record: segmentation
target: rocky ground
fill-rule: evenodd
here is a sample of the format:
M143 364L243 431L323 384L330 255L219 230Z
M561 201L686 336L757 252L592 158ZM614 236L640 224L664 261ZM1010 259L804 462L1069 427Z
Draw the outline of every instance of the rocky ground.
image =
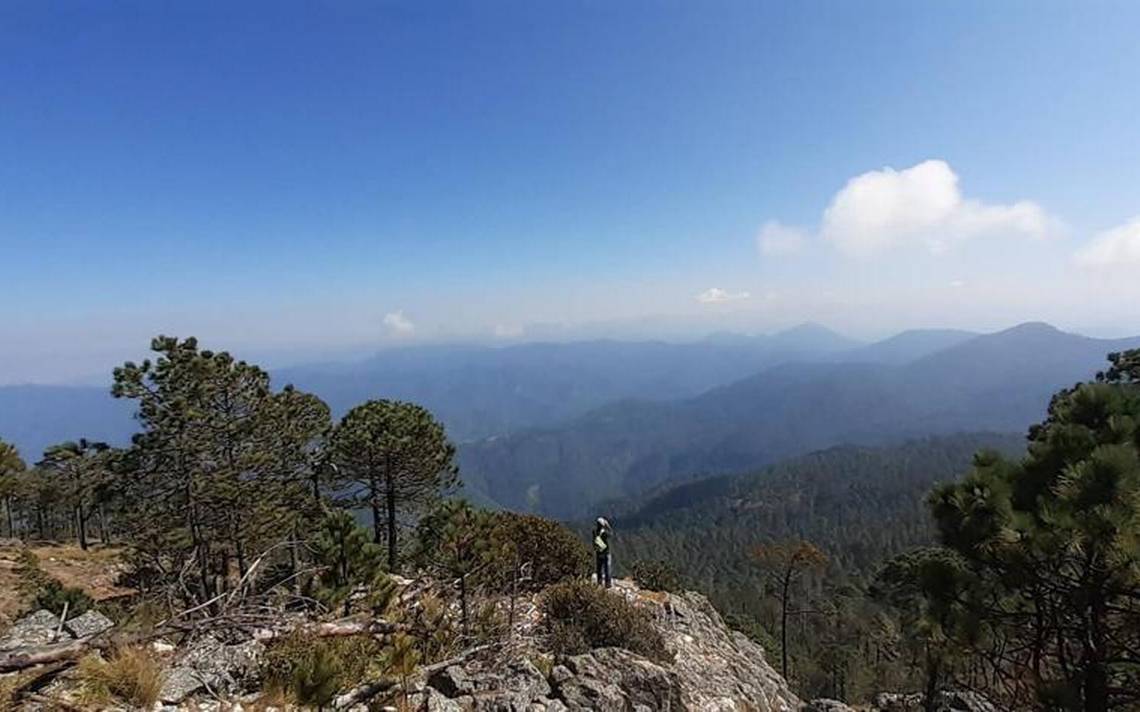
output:
M601 648L582 655L555 657L544 651L537 602L533 597L522 599L514 630L507 641L476 647L457 659L421 668L408 679L408 695L391 696L394 682L389 680L338 692L333 709L408 709L428 712L597 710L601 712L704 711L769 712L799 710L843 712L851 708L833 701L802 702L767 661L763 648L727 626L705 597L695 593L674 594L643 591L624 580L612 591L649 610L674 659L660 664L621 648ZM175 644L169 637L146 640L146 654L161 665L161 689L155 710L214 712L297 708L267 698L262 689L262 663L271 631L247 636L222 629ZM49 611L38 611L21 619L0 636L0 669L16 650L51 649L97 641L109 632L113 622L95 610L65 622ZM18 710L91 709L78 693L70 670L66 670L12 705ZM921 709L921 696L887 695L876 701L876 710ZM989 710L981 700L947 695L942 709ZM403 603L412 605L419 589L416 582L404 581ZM130 709L122 706L105 706L101 709Z

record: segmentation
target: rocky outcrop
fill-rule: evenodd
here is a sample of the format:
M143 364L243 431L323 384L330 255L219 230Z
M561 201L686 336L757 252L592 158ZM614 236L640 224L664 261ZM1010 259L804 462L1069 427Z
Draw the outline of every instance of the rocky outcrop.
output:
M451 667L431 677L419 697L423 708L437 710L558 710L612 712L650 712L656 710L714 712L792 712L803 705L781 677L767 662L762 647L729 628L705 597L695 593L675 594L644 592L622 582L612 594L625 596L640 606L650 608L674 660L660 664L624 649L605 648L556 660L545 677L525 656L493 671L478 661Z

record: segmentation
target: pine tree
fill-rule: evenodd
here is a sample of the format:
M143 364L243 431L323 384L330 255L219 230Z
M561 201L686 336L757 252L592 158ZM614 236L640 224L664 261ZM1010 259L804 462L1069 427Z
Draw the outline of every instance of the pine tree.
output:
M396 572L399 564L398 531L400 518L424 512L442 496L458 487L458 470L454 463L455 448L447 438L443 427L424 407L404 402L381 400L368 402L350 410L336 428L331 439L331 461L335 466L340 488L358 490L351 498L353 503L368 507L372 513L374 543L387 543L389 571Z
M196 582L191 596L199 603L210 599L232 579L246 573L252 557L296 532L298 518L316 515L309 493L316 448L329 426L327 408L315 398L288 388L277 394L271 390L269 376L259 368L224 353L199 350L196 340L160 336L151 343L158 356L154 362L128 363L114 371L113 396L138 401L137 419L143 427L123 459L124 487L134 506L130 508L131 547L138 564L162 580L170 579L190 563Z
M17 537L15 525L14 506L15 500L22 491L21 482L21 476L27 467L14 446L0 439L0 499L3 503L5 512L5 520L7 527L7 535L12 538Z
M992 591L985 599L972 601L971 616L985 625L992 648L980 650L997 669L1017 671L1017 680L1028 680L1032 689L1016 691L1037 706L1074 706L1094 712L1140 704L1140 608L1136 604L1140 582L1140 351L1111 355L1113 367L1091 382L1059 392L1052 400L1046 420L1030 430L1028 456L1015 463L992 453L980 453L971 472L961 481L938 488L930 499L942 544L967 564L969 572ZM962 644L979 646L979 637Z
M88 523L91 516L100 503L100 496L106 492L106 486L110 476L109 463L109 447L106 443L82 440L68 441L48 448L38 466L45 475L57 477L64 499L74 514L74 527L78 545L85 551L88 547Z

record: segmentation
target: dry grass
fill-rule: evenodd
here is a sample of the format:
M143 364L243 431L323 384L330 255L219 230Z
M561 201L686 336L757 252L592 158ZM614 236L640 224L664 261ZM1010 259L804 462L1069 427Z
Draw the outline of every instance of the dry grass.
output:
M161 664L151 652L143 646L118 649L106 660L96 654L89 655L80 660L76 670L76 677L80 685L82 701L85 706L105 706L117 701L127 702L138 709L151 709L155 704L162 689L163 673Z
M120 557L121 550L115 547L92 546L86 553L74 544L62 545L36 545L29 548L38 558L41 569L48 575L66 586L78 587L96 601L131 593L130 589L117 586L116 581L122 569ZM20 545L0 545L0 630L6 628L31 602L30 594L20 589L18 572Z

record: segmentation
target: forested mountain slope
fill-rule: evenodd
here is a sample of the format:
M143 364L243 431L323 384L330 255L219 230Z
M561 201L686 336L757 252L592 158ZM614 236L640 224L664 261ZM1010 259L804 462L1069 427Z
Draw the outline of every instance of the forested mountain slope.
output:
M654 496L638 509L624 516L615 515L617 561L622 567L637 559L662 559L672 564L683 577L709 594L724 611L747 612L760 619L757 603L765 572L751 559L756 545L803 539L815 543L830 559L831 580L871 574L886 558L933 540L933 526L924 501L935 483L957 479L967 470L976 451L991 449L1013 456L1025 451L1024 435L983 433L919 439L888 447L839 446L786 461L750 474L716 477L683 484Z
M531 508L558 517L584 516L600 501L639 495L672 479L745 470L840 443L883 444L926 435L976 431L1020 432L1039 418L1055 390L1091 376L1107 353L1140 345L1140 339L1102 340L1062 332L1044 324L1026 324L998 333L979 336L903 365L837 362L784 364L690 399L666 403L628 401L606 406L557 428L533 430L462 447L460 464L467 477L486 484L490 496L506 507Z

